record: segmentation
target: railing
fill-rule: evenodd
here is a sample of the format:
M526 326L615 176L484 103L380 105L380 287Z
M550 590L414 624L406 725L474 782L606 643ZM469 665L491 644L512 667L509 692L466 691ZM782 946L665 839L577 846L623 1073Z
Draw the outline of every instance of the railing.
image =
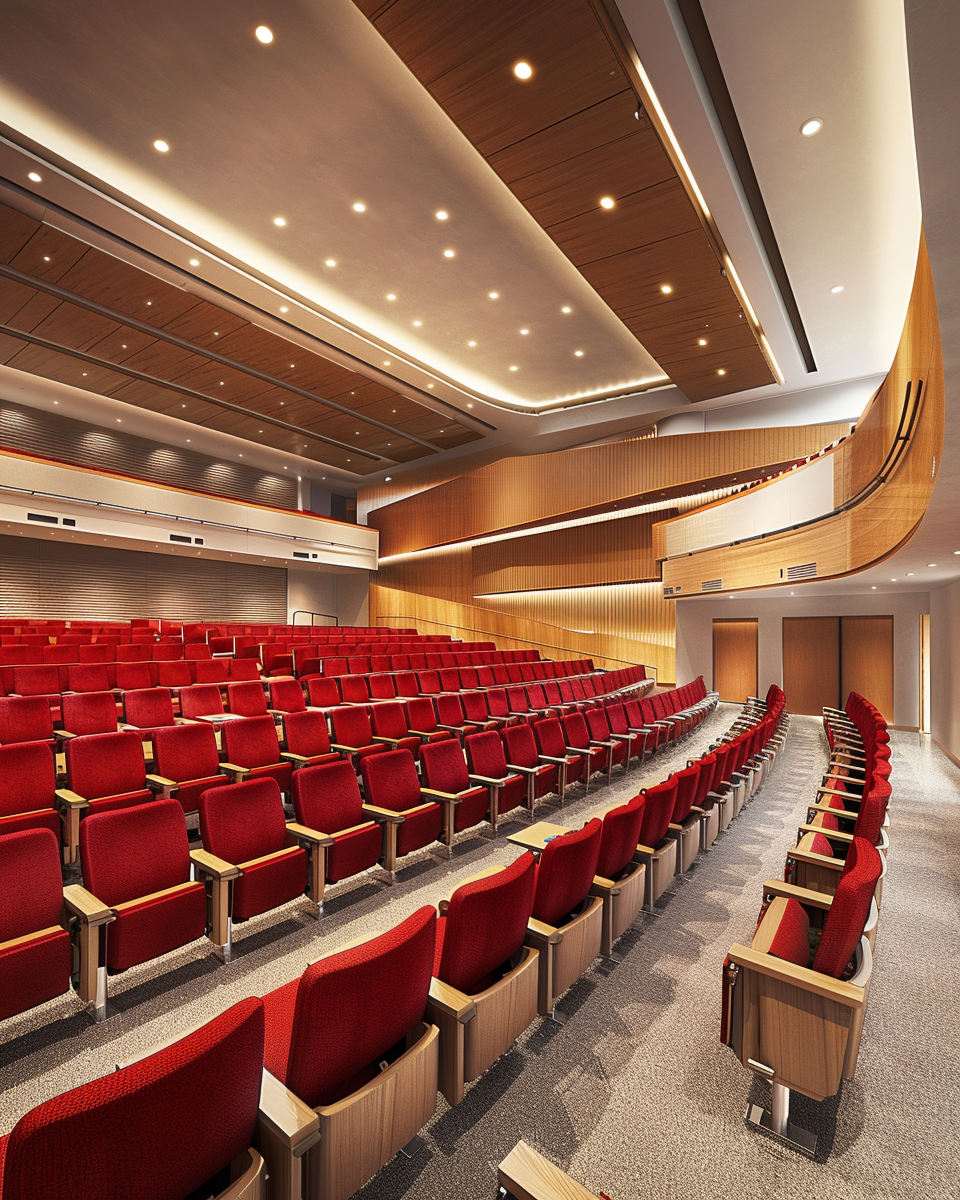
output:
M336 615L319 612L315 612L311 610L295 610L293 614L292 625L296 626L297 622L297 615L310 615L312 620L308 623L312 626L317 624L312 618L319 616L330 618L334 626L339 626L339 620Z
M421 624L430 624L457 631L481 635L485 639L490 640L499 637L510 637L506 634L499 634L458 624L451 624L437 621L431 618L391 615L375 617L376 621L403 621L416 628ZM526 638L511 638L511 640L524 642L536 647L554 651L560 650L576 658L591 657L587 652L553 643L548 643ZM639 664L631 660L625 660L604 654L597 657L621 663L625 666L635 666ZM655 667L644 664L645 672L652 672L656 682L657 671ZM561 626L550 626L564 632L566 631Z

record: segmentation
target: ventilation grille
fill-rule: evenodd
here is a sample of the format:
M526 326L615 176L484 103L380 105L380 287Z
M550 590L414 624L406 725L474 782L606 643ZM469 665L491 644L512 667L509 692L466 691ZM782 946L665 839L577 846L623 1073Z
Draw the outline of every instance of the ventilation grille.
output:
M788 567L787 570L787 580L792 581L817 577L817 562Z
M51 524L58 524L59 520L56 516L27 512L27 521L39 522Z
M713 580L701 582L701 592L712 592L722 590L722 579L715 579Z
M174 534L170 534L168 539L172 542L186 544L192 544L192 538L189 536Z

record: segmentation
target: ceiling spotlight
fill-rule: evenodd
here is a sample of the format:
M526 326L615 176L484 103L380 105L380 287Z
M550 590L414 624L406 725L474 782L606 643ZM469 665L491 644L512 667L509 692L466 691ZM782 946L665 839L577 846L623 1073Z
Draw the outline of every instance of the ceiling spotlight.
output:
M872 585L871 591L872 590L877 590L876 585Z
M366 209L366 205L362 202L357 201L353 205L353 210L358 213L363 213Z
M717 370L718 375L723 376L726 374L726 370L722 368Z
M289 311L288 306L280 306L279 312L286 314Z
M499 293L495 292L488 293L490 299L495 300L499 298Z
M602 197L599 202L601 207L608 210L613 208L616 202L610 197Z
M165 153L169 151L169 144L165 141L161 139L154 140L153 146L158 152Z
M392 480L392 477L386 477L384 482L388 482Z
M561 310L563 314L569 314L572 310L570 306L563 306Z
M334 267L337 265L336 260L330 259L326 259L324 264L328 267Z
M443 256L447 258L454 258L455 254L454 250L450 249L443 250Z
M200 265L200 261L197 259L189 259L189 263L192 267L196 267Z
M509 369L509 370L513 372L518 370L518 367L514 365L511 365Z
M582 350L578 350L574 352L576 357L582 357L584 353Z
M271 29L264 25L258 25L255 30L255 35L258 41L264 45L268 45L272 43L275 38Z
M666 294L672 293L672 286L667 284L663 284L660 288L661 293Z
M474 405L470 402L468 402L466 406L467 408L471 408L472 409Z
M469 347L474 347L477 345L476 341L471 340L467 343Z
M41 176L36 172L31 171L28 175L29 179L34 182L41 182Z
M287 222L285 218L281 216L274 217L273 223L278 227L282 227L286 226Z
M811 137L818 133L823 128L823 121L818 118L807 119L801 126L800 129L801 134L806 137Z
M518 79L525 80L529 80L533 73L531 65L525 61L520 61L514 65L513 72Z
M907 577L911 577L915 574L913 572L910 572L906 573Z
M830 288L831 294L837 294L841 293L844 289L844 285L836 285Z
M927 567L932 568L934 568L938 565L935 563L929 563L928 562Z
M519 331L521 335L527 335L529 334L529 330L525 328Z
M412 324L416 327L421 327L423 322L419 320L415 320Z
M384 360L383 366L389 366L391 365L391 361L389 360Z
M448 219L448 213L444 210L438 210L435 215L436 219L443 221L444 220Z
M706 346L708 344L707 343L706 339L700 338L702 339L698 339L698 345L702 346Z

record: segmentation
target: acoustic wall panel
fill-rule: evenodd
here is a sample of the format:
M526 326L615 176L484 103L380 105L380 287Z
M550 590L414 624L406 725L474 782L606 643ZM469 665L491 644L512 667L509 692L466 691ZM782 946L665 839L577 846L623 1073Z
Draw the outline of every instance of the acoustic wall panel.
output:
M0 536L0 615L54 618L98 618L123 620L150 617L184 618L189 620L264 623L283 623L287 620L286 569L197 558L178 553L160 554L21 537Z

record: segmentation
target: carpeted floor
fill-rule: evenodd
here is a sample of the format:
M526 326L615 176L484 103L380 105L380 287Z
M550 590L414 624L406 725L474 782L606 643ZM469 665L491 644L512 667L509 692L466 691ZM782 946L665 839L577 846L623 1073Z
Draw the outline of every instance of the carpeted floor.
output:
M786 748L762 792L708 854L619 942L620 963L598 961L557 1005L570 1019L564 1027L540 1019L451 1111L443 1101L424 1133L426 1147L410 1160L398 1155L359 1195L365 1200L468 1200L495 1195L495 1167L521 1136L592 1189L622 1200L644 1197L809 1197L813 1200L919 1200L960 1195L960 1119L951 1100L960 1052L960 1026L954 1017L960 974L957 867L960 851L960 773L928 740L894 732L891 848L870 998L857 1076L836 1099L818 1106L796 1096L793 1118L821 1134L818 1161L812 1162L745 1128L742 1117L750 1099L769 1106L769 1087L746 1072L719 1042L720 965L731 942L749 940L761 901L761 882L782 870L783 855L819 779L827 748L818 721L794 716ZM262 994L297 976L315 957L365 932L390 927L424 903L434 903L483 865L510 861L518 852L504 840L508 827L495 843L474 836L461 841L449 863L423 854L404 868L391 889L372 873L329 890L326 917L318 924L293 905L239 929L236 961L221 967L202 942L110 981L117 1015L93 1028L68 996L3 1024L0 1052L0 1134L38 1102L94 1077L251 994ZM720 734L734 717L735 706L722 706L688 742L585 799L539 809L537 816L573 826L666 776Z

